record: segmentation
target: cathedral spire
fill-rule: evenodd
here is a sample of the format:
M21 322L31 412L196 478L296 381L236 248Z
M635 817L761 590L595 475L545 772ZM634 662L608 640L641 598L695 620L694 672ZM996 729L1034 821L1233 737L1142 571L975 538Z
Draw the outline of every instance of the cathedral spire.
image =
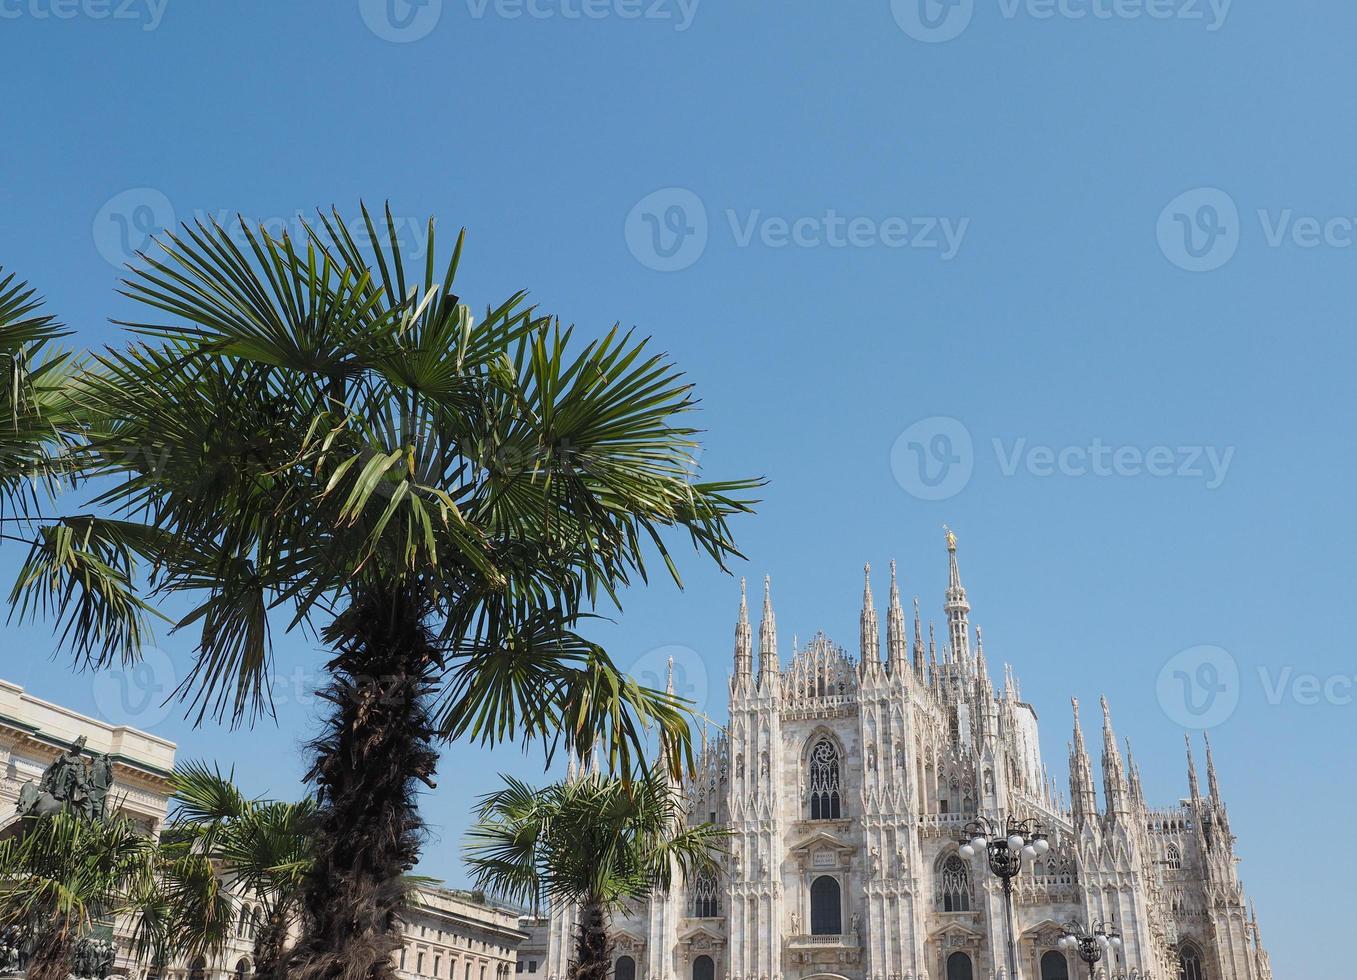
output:
M1128 790L1122 758L1117 743L1110 715L1110 707L1104 695L1100 700L1103 717L1103 749L1102 764L1106 810L1109 815L1126 815L1129 811L1127 804Z
M929 660L930 680L934 687L938 686L940 682L940 678L937 659L936 641L934 624L930 620L929 629L929 645L928 652Z
M740 597L739 616L735 633L734 665L736 678L752 678L752 632L749 620L747 602L746 581L742 576L740 584Z
M864 667L880 664L880 640L879 625L871 587L871 566L868 562L864 567L864 583L863 604L860 619L860 658Z
M760 668L761 686L765 678L777 675L780 669L777 650L776 621L771 598L771 579L766 575L762 616L760 626Z
M1200 800L1199 784L1191 742L1190 735L1184 733L1188 767L1188 774L1190 797L1195 806Z
M1212 803L1219 805L1221 800L1216 770L1209 735L1203 730L1203 737L1205 745L1209 795Z
M913 601L914 615L914 631L913 658L916 674L922 680L926 675L926 652L922 637L922 627L919 597L915 596Z
M949 580L944 607L948 622L950 650L953 661L967 665L970 659L968 614L970 609L965 590L961 583L957 559L957 540L955 534L944 524L949 564Z
M908 662L906 647L905 622L900 600L896 569L896 563L893 559L890 563L890 588L887 629L887 663L892 676L907 668Z
M1073 741L1070 752L1070 794L1074 821L1076 828L1095 821L1097 816L1097 804L1091 764L1086 748L1079 715L1079 700L1072 697L1073 721Z
M1129 790L1132 801L1138 805L1143 806L1144 800L1140 769L1133 756L1129 737L1125 739Z

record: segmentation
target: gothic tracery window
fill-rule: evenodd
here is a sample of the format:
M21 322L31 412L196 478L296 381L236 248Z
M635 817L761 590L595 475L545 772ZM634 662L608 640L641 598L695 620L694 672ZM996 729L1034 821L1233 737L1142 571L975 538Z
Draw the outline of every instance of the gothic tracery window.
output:
M821 738L812 748L809 761L810 820L837 819L841 817L840 762L838 749L829 738Z
M1205 980L1206 975L1202 968L1200 954L1195 946L1188 944L1182 947L1180 951L1180 980Z
M693 916L698 917L715 917L720 914L716 875L710 868L704 868L697 873L693 886Z
M943 912L963 912L970 911L971 903L971 880L969 867L959 855L952 853L944 859L938 869L937 878L938 906Z
M1167 863L1169 868L1175 870L1181 869L1182 865L1182 860L1181 851L1176 843L1169 843L1167 850Z

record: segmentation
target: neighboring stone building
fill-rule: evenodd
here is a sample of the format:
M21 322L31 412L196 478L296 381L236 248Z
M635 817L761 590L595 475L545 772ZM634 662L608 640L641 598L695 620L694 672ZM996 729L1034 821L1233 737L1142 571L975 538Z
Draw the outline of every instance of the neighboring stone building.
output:
M82 736L87 740L86 751L109 754L113 763L114 786L110 796L110 805L154 834L164 822L175 753L174 744L133 728L106 724L30 695L18 686L0 679L0 805L0 832L17 818L17 802L22 785L40 779L45 769Z
M27 694L22 688L0 679L0 834L17 819L16 806L22 785L39 779L55 758L84 736L88 753L109 753L113 763L114 784L110 805L156 835L166 820L176 748L173 743L125 726L112 726ZM450 980L506 980L515 969L517 948L528 934L519 928L519 913L489 904L475 894L428 886L418 889L403 922L405 944L399 960L402 977ZM251 975L254 932L258 914L251 901L240 901L235 929L225 951L208 962L181 963L165 973L165 980L243 980ZM130 930L121 922L115 933L121 949L116 968L125 976L146 978L149 971L129 960Z
M683 788L689 819L723 823L734 835L720 876L704 876L615 919L615 980L972 980L1008 977L1002 890L981 859L967 861L957 852L964 825L977 816L1036 818L1048 832L1052 849L1022 870L1015 893L1018 976L1035 980L1087 977L1085 964L1056 944L1071 918L1112 921L1125 939L1116 963L1100 962L1098 977L1119 973L1162 980L1271 980L1270 964L1236 870L1234 843L1208 744L1208 789L1201 793L1189 747L1189 796L1172 808L1149 808L1142 796L1139 770L1121 752L1103 701L1102 809L1076 708L1069 763L1070 803L1067 807L1041 759L1036 711L1022 699L1011 667L996 692L958 570L955 537L947 534L946 638L940 657L931 626L926 646L916 600L910 637L892 564L884 661L868 569L857 661L820 634L781 665L772 601L766 583L757 667L743 587L736 633L727 733L703 749L696 779ZM575 913L558 907L548 927L547 980L566 975Z

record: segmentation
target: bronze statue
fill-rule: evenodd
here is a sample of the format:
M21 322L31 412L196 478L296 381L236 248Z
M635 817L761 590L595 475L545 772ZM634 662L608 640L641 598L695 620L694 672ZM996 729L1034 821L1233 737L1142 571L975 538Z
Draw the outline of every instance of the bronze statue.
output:
M66 807L87 819L103 819L106 813L107 800L113 781L111 758L107 754L91 753L87 759L85 753L86 738L81 736L46 769L38 783L29 782L21 789L18 802L18 814L27 817L51 816Z

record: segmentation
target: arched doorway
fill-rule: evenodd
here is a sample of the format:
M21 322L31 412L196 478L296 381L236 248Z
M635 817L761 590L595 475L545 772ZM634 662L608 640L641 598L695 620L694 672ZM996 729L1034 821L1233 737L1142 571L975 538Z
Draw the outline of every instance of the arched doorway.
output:
M832 876L825 875L816 878L812 884L810 893L811 909L811 935L841 935L842 928L841 892L839 882Z
M705 955L701 955L694 960L692 970L692 980L715 980L715 971L714 962L710 956Z
M1040 963L1040 980L1069 980L1068 962L1064 954L1056 951L1049 951L1042 956Z
M972 961L968 954L961 952L955 952L948 957L946 967L946 980L974 980Z
M636 966L635 961L631 956L623 955L617 959L615 966L615 980L635 980L636 974Z

